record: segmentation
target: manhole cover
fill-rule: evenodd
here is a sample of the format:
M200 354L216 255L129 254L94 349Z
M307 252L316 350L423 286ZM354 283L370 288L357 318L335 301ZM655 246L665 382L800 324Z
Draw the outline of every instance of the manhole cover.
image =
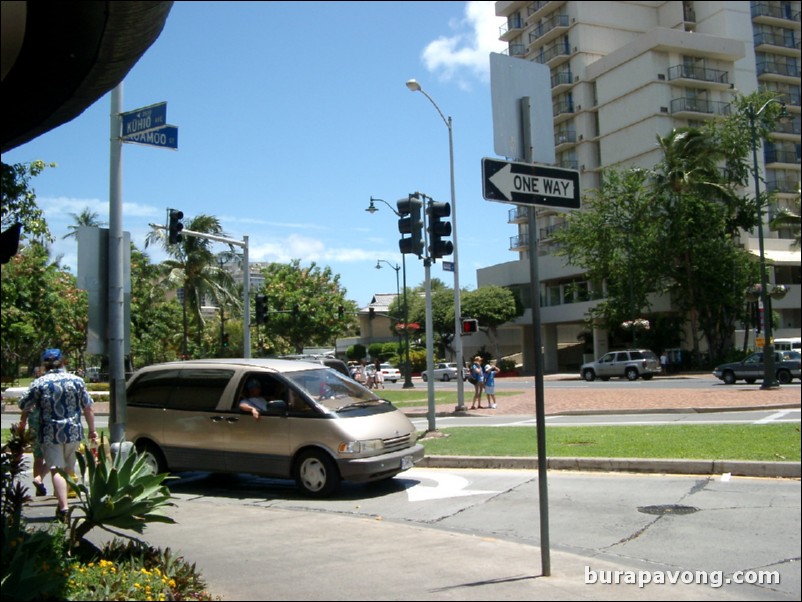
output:
M644 506L638 507L638 511L646 514L659 515L673 514L680 515L691 514L697 512L699 509L695 507L672 504L668 504L664 505L660 505Z

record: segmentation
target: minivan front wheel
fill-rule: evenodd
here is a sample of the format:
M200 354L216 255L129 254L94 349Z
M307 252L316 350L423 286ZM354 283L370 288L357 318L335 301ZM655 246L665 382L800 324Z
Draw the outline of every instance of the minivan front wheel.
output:
M296 464L295 479L297 484L306 495L313 497L327 497L339 486L340 476L334 461L325 451L312 449L304 452L300 455Z
M145 466L146 466L151 470L153 474L161 474L166 472L167 470L166 462L162 453L159 448L155 444L143 442L139 442L136 446L137 452L143 457Z

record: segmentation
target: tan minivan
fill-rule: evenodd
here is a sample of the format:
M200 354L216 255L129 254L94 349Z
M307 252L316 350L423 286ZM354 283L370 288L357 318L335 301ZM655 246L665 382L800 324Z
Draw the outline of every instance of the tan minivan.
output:
M265 359L208 359L157 364L140 369L127 382L127 437L157 472L201 471L256 474L269 477L294 479L300 489L310 496L325 498L336 490L341 480L373 481L391 478L423 459L424 449L417 441L415 428L406 415L365 387L335 370L319 364L295 360ZM268 409L255 416L240 409L239 404L247 395L245 385L253 379L258 379Z

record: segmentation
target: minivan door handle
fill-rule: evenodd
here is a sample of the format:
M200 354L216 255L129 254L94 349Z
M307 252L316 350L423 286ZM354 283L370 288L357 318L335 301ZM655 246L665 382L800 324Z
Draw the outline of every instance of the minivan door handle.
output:
M225 418L225 416L219 415L218 416L214 416L210 417L210 420L215 423L223 421Z
M225 419L227 420L226 421L231 424L235 423L239 421L239 417L229 417Z

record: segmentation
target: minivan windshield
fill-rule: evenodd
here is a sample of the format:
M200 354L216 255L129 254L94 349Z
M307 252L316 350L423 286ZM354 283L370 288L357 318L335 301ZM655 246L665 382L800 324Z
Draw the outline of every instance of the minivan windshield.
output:
M322 368L295 372L288 372L284 375L311 398L321 405L332 411L343 411L349 408L363 407L367 405L389 403L355 381L330 368Z

